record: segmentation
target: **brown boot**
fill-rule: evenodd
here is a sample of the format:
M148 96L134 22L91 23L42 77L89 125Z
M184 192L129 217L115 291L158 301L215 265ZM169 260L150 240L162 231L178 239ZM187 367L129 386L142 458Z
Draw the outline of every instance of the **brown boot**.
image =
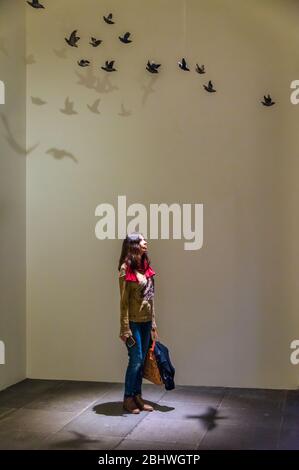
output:
M133 396L128 396L130 397L124 397L123 406L123 408L131 413L135 414L139 414L140 412L140 410L137 405L135 401Z
M134 396L135 400L135 401L137 405L140 410L148 411L152 411L155 409L152 406L146 403L145 403L140 394Z

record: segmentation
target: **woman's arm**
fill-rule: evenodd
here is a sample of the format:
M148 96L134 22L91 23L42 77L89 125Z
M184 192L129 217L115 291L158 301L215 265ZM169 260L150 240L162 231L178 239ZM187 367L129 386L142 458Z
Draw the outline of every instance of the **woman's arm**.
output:
M119 274L120 299L120 333L119 337L124 336L131 336L132 332L129 325L129 313L128 309L129 303L129 286L125 279L125 268L121 267Z
M157 328L156 321L155 308L154 295L150 301L152 308L152 330L156 330ZM152 279L154 291L155 291L155 281L154 276Z

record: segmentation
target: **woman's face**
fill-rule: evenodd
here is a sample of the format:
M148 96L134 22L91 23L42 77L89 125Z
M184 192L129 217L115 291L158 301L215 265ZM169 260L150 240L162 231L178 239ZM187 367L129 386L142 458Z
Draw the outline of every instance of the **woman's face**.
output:
M140 248L141 252L142 255L144 253L147 252L147 243L146 239L142 236L141 235L141 239L139 243Z

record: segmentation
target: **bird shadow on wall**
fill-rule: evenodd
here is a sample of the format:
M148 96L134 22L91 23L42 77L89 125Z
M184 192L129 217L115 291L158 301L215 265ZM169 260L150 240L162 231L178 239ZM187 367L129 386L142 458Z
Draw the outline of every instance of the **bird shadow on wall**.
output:
M61 113L68 115L71 115L78 114L74 107L74 102L72 101L70 101L69 97L66 97L64 104L64 108L60 108Z
M77 84L87 88L88 89L92 89L101 94L105 94L110 93L119 89L118 86L112 84L109 76L107 75L102 78L96 76L92 67L87 67L89 68L85 68L85 72L81 73L77 70L75 70L75 73L79 79L77 82Z
M35 97L31 96L32 105L33 104L34 104L38 106L41 106L46 104L48 103L39 97Z
M36 144L32 146L27 149L20 145L13 136L7 117L2 113L0 114L1 120L6 131L6 135L4 135L4 136L7 141L9 145L17 154L26 156L33 152L33 150L34 150L38 147L39 143Z
M100 98L99 98L95 100L92 105L87 104L88 109L93 113L96 114L100 114L99 108Z
M145 106L148 100L149 96L155 92L154 86L156 82L158 77L156 76L154 76L149 79L150 80L147 79L145 84L143 78L141 81L141 90L143 91L142 100L142 106Z
M0 113L0 117L4 127L6 131L6 135L3 135L7 141L9 145L17 154L26 156L30 154L38 147L39 143L32 146L27 149L22 146L17 142L12 133L7 117L2 113ZM71 158L76 164L78 161L73 154L65 150L52 147L45 152L55 158L55 159L60 160L66 157Z
M78 161L73 154L63 149L54 148L54 147L47 150L46 153L52 156L57 160L60 160L67 157L74 161L76 163L78 163Z
M111 82L110 77L106 75L103 78L97 77L96 82L94 89L97 93L103 93L107 94L112 92L115 91L119 90L119 88L117 85L113 85Z
M132 111L125 108L124 104L122 102L121 106L121 110L120 113L117 114L122 117L127 117L131 115L132 113Z

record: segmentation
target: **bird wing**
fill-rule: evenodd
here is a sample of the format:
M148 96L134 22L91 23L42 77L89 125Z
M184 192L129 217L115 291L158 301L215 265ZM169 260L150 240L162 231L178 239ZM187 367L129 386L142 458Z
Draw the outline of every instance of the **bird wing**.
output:
M114 64L115 61L113 60L111 61L110 61L109 65L108 63L109 68L112 68Z
M71 40L69 41L73 41L77 38L76 37L77 30L74 30L71 34L69 39Z
M130 36L130 32L126 32L124 35L124 39L127 40Z
M186 67L186 62L185 58L182 58L182 66L185 67Z

